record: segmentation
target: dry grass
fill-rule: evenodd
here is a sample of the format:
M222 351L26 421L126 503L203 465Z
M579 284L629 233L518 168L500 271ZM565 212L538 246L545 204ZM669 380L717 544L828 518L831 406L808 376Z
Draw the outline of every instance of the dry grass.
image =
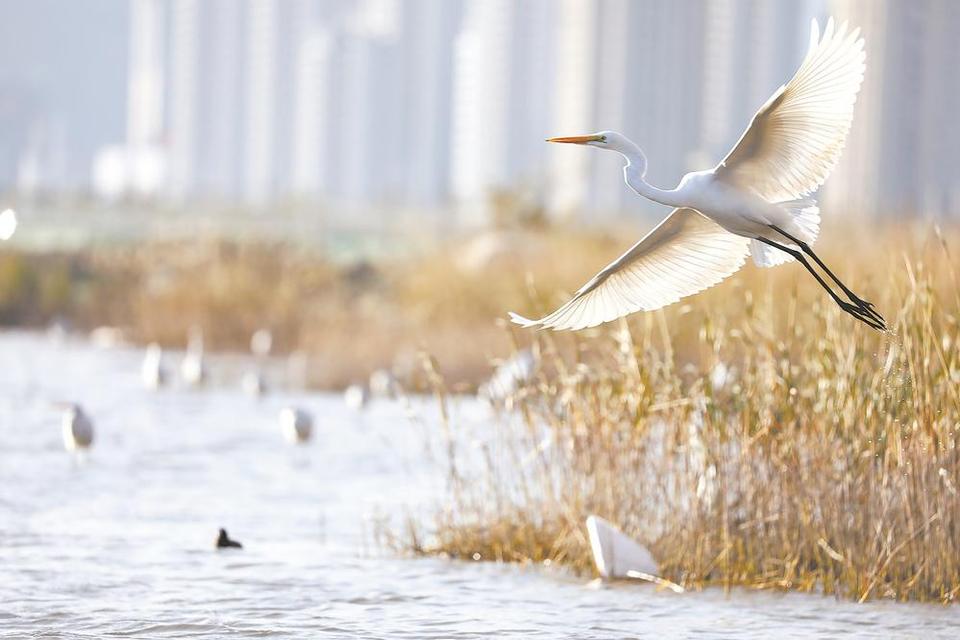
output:
M415 378L418 349L436 354L433 370L420 381L454 389L472 386L488 375L490 358L535 342L542 356L538 376L515 394L478 460L464 463L465 449L450 445L451 496L428 535L414 528L410 546L421 552L512 561L556 561L586 572L590 567L582 523L589 512L605 516L650 545L668 578L690 587L717 584L823 591L858 599L879 597L952 601L960 594L960 297L957 280L958 233L944 240L926 226L885 226L866 237L841 229L826 230L821 252L838 273L884 313L894 331L878 335L837 310L797 264L764 271L750 266L717 288L665 310L580 334L547 334L495 328L508 309L533 314L551 309L630 242L575 230L515 231L451 241L444 251L372 265L335 265L318 255L277 243L248 245L201 239L75 254L35 255L5 249L0 255L0 323L37 326L62 317L81 329L107 323L123 327L133 339L182 346L190 326L201 326L211 347L245 349L251 332L265 325L273 329L279 351L305 350L322 365L313 383L330 388L365 378L374 367L393 366Z
M418 372L416 353L424 349L436 354L444 375L459 388L472 389L489 374L489 359L510 352L510 341L494 322L508 310L524 305L530 296L523 274L538 264L552 264L554 256L565 255L564 266L543 281L557 287L581 277L619 248L609 235L558 230L543 233L515 230L450 240L445 247L423 255L387 259L377 263L334 264L321 254L287 244L243 243L207 238L102 248L74 253L37 254L5 249L0 254L0 325L39 326L60 319L79 331L106 324L121 327L134 343L158 342L164 346L182 347L191 327L202 327L207 347L217 350L247 350L251 333L264 326L272 329L279 354L301 349L312 357L311 383L321 388L335 388L366 379L375 368L391 368L415 384Z
M691 303L583 334L537 334L542 363L537 376L508 399L509 410L489 438L479 464L466 463L465 447L450 444L450 501L438 514L436 526L416 533L416 551L467 558L564 563L582 571L591 569L582 521L591 512L606 517L651 547L665 577L691 588L714 585L801 590L834 594L858 600L882 598L952 602L960 595L960 301L957 284L956 234L948 241L930 228L887 228L872 238L882 240L870 249L848 234L845 246L827 246L827 261L884 313L893 331L880 335L837 310L795 264L772 271L749 270Z

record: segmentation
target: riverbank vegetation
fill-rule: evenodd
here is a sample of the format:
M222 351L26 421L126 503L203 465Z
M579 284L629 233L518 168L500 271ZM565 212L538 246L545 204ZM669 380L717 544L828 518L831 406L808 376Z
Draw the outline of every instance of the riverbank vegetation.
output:
M592 572L583 521L591 512L606 517L651 548L665 577L690 589L713 585L805 590L851 597L955 601L960 595L960 234L925 224L885 224L867 236L839 228L826 230L820 252L837 273L884 314L892 331L878 334L840 312L796 263L764 271L749 265L722 285L668 308L576 334L525 331L502 322L507 309L533 316L551 310L638 235L567 229L508 229L457 239L433 251L375 262L340 263L287 244L198 238L83 251L35 253L4 245L0 251L0 324L39 327L55 322L79 330L115 325L133 342L181 346L192 326L202 328L209 348L245 350L255 329L271 328L277 352L305 351L320 365L311 382L330 389L360 380L382 366L440 394L473 388L490 373L490 359L528 348L538 355L536 373L502 400L502 416L470 447L457 442L458 425L449 423L449 498L432 524L413 523L406 546L420 553L484 560L546 562ZM426 373L417 365L421 351L434 355Z
M842 313L807 279L796 280L798 264L769 271L748 270L724 285L686 303L579 334L536 333L537 373L506 398L500 420L480 450L456 441L457 424L449 425L449 497L430 526L413 526L405 545L414 552L460 558L559 564L590 574L592 567L583 522L589 513L605 517L651 548L665 578L692 589L708 586L793 589L862 600L879 598L950 602L960 597L960 299L956 237L945 238L936 228L887 230L868 247L853 234L827 252L854 290L876 303L892 329L886 333L873 332ZM434 380L442 401L447 402L441 380Z
M530 300L527 273L537 272L537 282L555 291L571 286L621 247L612 233L556 229L548 231L515 228L450 239L442 248L372 261L333 261L325 254L288 243L244 242L211 236L50 252L24 251L10 245L0 246L0 326L44 328L54 323L81 333L105 325L119 328L127 340L138 345L156 341L165 347L183 348L192 327L202 329L207 349L247 351L252 332L265 327L273 331L275 353L304 352L315 365L309 378L313 387L336 388L365 379L373 370L387 368L417 386L418 351L435 353L445 377L459 388L474 389L490 372L490 360L509 352L510 342L496 321L505 318L507 310L522 308Z

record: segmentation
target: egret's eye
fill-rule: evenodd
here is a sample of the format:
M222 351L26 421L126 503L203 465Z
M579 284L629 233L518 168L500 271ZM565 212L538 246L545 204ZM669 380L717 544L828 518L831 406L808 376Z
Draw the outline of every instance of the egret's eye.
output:
M607 137L604 135L600 137L600 142L605 143L607 142Z

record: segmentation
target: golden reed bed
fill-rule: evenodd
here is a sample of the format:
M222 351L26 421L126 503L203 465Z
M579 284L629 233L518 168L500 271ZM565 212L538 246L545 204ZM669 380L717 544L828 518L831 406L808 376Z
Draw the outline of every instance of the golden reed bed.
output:
M337 265L316 254L282 245L247 245L209 239L73 253L34 254L6 247L0 255L0 323L39 326L58 318L82 329L104 324L120 325L135 341L182 345L191 326L203 326L210 347L245 349L251 333L264 325L273 329L279 351L306 350L318 365L312 382L323 387L341 386L423 350L434 354L432 374L418 380L440 389L469 389L489 374L489 360L535 343L542 356L537 377L507 400L511 409L489 434L499 443L479 465L463 466L452 447L450 497L434 523L416 523L407 544L422 552L514 561L553 562L590 570L582 521L588 513L602 514L651 546L669 579L690 587L712 584L812 590L852 597L953 601L960 593L960 292L957 286L960 234L927 224L886 224L865 233L851 227L828 230L817 250L853 289L878 305L893 330L881 335L840 313L798 264L765 271L750 266L706 294L628 321L573 335L503 330L506 310L532 315L551 310L637 235L554 229L504 231L450 241L441 251L368 265Z
M848 244L827 247L828 261L885 314L892 331L878 334L844 315L794 263L771 272L749 268L699 299L583 334L535 334L542 363L536 376L511 395L481 465L462 465L455 443L450 447L450 497L430 526L413 526L406 545L418 552L466 558L566 564L580 571L592 571L583 522L591 512L609 519L650 546L666 578L691 588L715 585L814 591L860 600L875 598L952 602L960 595L960 300L956 235L946 239L936 227L887 227L866 247L867 238L834 233ZM544 295L544 309L560 299Z

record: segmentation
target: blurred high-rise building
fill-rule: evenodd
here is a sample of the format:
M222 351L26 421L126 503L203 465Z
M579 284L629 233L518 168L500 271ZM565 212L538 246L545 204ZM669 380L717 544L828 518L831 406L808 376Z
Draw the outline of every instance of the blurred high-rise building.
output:
M166 14L163 0L132 0L129 4L129 41L126 95L126 140L103 145L94 155L91 175L93 190L102 197L113 198L129 195L148 197L158 196L164 187L167 157L164 140L165 72L166 34L165 30Z
M837 17L861 26L866 40L867 69L847 148L826 190L825 199L831 209L842 215L904 216L922 213L960 216L960 171L956 170L960 146L960 124L956 123L960 107L960 3L950 0L914 0L910 2L876 2L868 0L831 0L830 9Z
M293 196L304 199L318 199L333 186L332 137L334 104L330 89L334 86L337 48L334 35L327 30L317 27L303 37L298 45L296 55L291 140L290 191Z
M123 166L114 179L120 178L118 188L142 196L157 196L163 188L166 177L167 157L164 138L165 96L166 17L163 0L133 0L130 4L130 32L127 105L126 144L115 149L122 159ZM106 158L108 163L110 151L108 147Z
M755 113L781 85L787 82L799 67L806 52L809 42L811 20L815 18L823 24L824 0L799 0L788 2L768 2L764 0L712 0L704 4L704 71L702 80L701 155L697 162L705 169L719 163L735 144Z
M683 0L667 3L650 0L609 0L603 3L586 0L565 0L556 7L560 15L555 76L556 106L553 130L558 135L585 133L605 129L619 130L638 142L650 161L648 177L654 184L673 185L691 168L690 153L700 145L698 126L702 115L702 93L704 58L704 0ZM592 211L591 217L616 214L626 209L652 209L656 206L636 198L623 187L620 158L613 154L600 154L564 147L552 148L554 173L551 185L551 209L560 213Z
M373 208L457 209L442 219L467 224L484 223L501 194L516 195L555 214L593 219L657 209L623 187L617 156L543 143L545 137L616 128L637 141L649 158L648 180L669 188L687 171L713 167L733 145L758 107L796 70L807 48L810 19L833 15L862 27L867 53L867 70L847 148L821 197L826 212L898 215L909 212L960 213L960 172L954 170L959 137L960 84L952 80L960 63L960 3L953 0L672 0L116 0L80 10L70 4L56 14L73 23L88 18L111 28L94 37L95 23L67 33L88 43L68 56L39 36L50 0L5 8L6 38L0 42L0 97L7 106L0 114L0 184L27 194L74 188L92 175L92 186L100 195L221 200L265 209L282 198L329 204L334 216ZM126 41L117 37L122 20L128 24Z
M199 124L198 119L199 100L197 63L200 54L201 0L172 0L170 25L169 120L168 146L169 150L169 195L180 200L192 194L196 191L197 149L196 137Z
M246 74L243 90L243 137L244 141L241 192L243 199L254 204L261 204L273 195L278 158L275 152L277 139L279 94L281 85L279 75L291 67L279 58L278 43L288 35L289 31L281 32L283 6L279 0L247 0L248 15L244 26Z
M467 0L464 7L463 23L454 47L453 80L452 152L450 184L453 197L461 206L463 222L470 224L482 222L487 213L486 205L496 191L541 184L545 176L546 149L542 139L548 134L553 102L551 65L553 61L555 18L554 4L547 0L516 2L509 0Z
M436 205L448 200L451 162L451 130L452 124L454 43L461 23L462 3L458 0L437 3L432 0L405 0L404 24L403 71L399 97L405 113L399 144L398 160L403 170L401 180L403 187L401 195L405 203L415 206ZM415 92L408 89L413 86L419 87Z
M435 206L446 201L448 193L451 71L453 42L459 23L459 2L434 2L430 0L368 0L356 3L340 3L338 12L328 6L302 41L296 59L294 120L299 130L293 131L291 193L332 202L404 206Z

